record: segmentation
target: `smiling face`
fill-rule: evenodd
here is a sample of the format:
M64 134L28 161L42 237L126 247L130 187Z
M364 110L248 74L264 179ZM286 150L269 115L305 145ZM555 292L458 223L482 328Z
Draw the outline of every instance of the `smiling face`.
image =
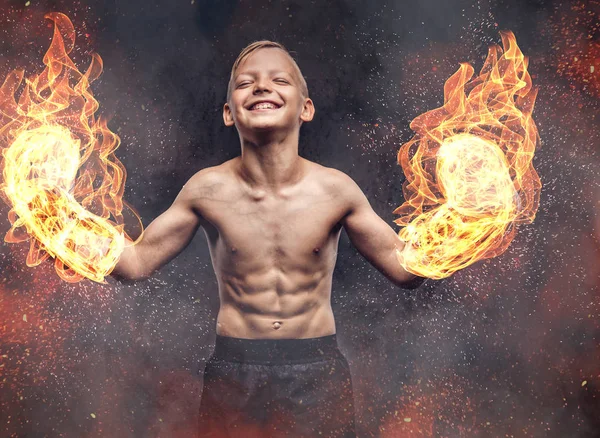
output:
M257 134L273 131L282 131L299 130L301 123L312 120L314 113L314 107L312 101L303 94L303 83L299 76L299 71L290 56L284 51L278 48L269 47L258 49L248 55L239 65L232 78L231 91L228 102L224 105L223 114L224 121L227 126L235 125L242 137L252 139Z

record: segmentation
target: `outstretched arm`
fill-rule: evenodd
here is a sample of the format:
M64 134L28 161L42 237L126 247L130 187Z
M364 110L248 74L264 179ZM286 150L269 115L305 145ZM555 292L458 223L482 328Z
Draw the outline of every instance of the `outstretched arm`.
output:
M166 264L181 252L192 240L202 220L200 215L195 205L197 198L198 189L201 177L197 174L186 183L171 206L151 223L144 232L141 240L135 245L128 243L111 275L121 280L139 280L147 278L155 271Z
M352 179L344 175L343 189L345 198L349 206L349 211L344 218L342 223L352 243L365 258L369 262L391 281L396 285L406 288L416 288L425 280L405 270L399 263L396 252L403 250L404 244L393 229L374 212L364 194Z

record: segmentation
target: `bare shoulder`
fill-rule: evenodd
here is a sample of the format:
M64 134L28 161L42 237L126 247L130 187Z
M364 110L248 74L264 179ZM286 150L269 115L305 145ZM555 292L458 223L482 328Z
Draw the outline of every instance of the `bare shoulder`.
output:
M318 180L324 189L332 195L347 199L362 195L362 191L351 177L345 173L337 169L324 166L311 162L309 162L312 168L312 174L316 180Z
M224 194L223 192L230 186L233 179L231 160L219 165L205 168L196 173L186 182L181 191L185 196L196 200L209 199L216 199L221 198Z
M309 161L310 165L312 178L317 181L322 189L326 194L337 202L343 204L343 208L348 212L365 200L363 192L353 179L345 173L337 169L324 166Z

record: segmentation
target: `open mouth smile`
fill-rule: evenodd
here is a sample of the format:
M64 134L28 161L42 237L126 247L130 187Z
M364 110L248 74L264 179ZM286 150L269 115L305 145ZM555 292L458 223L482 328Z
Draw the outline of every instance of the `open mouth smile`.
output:
M260 101L250 106L249 109L251 111L265 111L279 109L281 106L273 102L269 101Z

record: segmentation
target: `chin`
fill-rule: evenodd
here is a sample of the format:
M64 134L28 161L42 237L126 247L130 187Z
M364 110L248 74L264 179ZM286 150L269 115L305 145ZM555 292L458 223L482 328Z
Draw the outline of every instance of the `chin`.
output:
M253 124L247 129L252 133L262 133L282 131L286 131L291 129L291 126L282 125L275 123L270 123L266 122L264 123L259 123Z

